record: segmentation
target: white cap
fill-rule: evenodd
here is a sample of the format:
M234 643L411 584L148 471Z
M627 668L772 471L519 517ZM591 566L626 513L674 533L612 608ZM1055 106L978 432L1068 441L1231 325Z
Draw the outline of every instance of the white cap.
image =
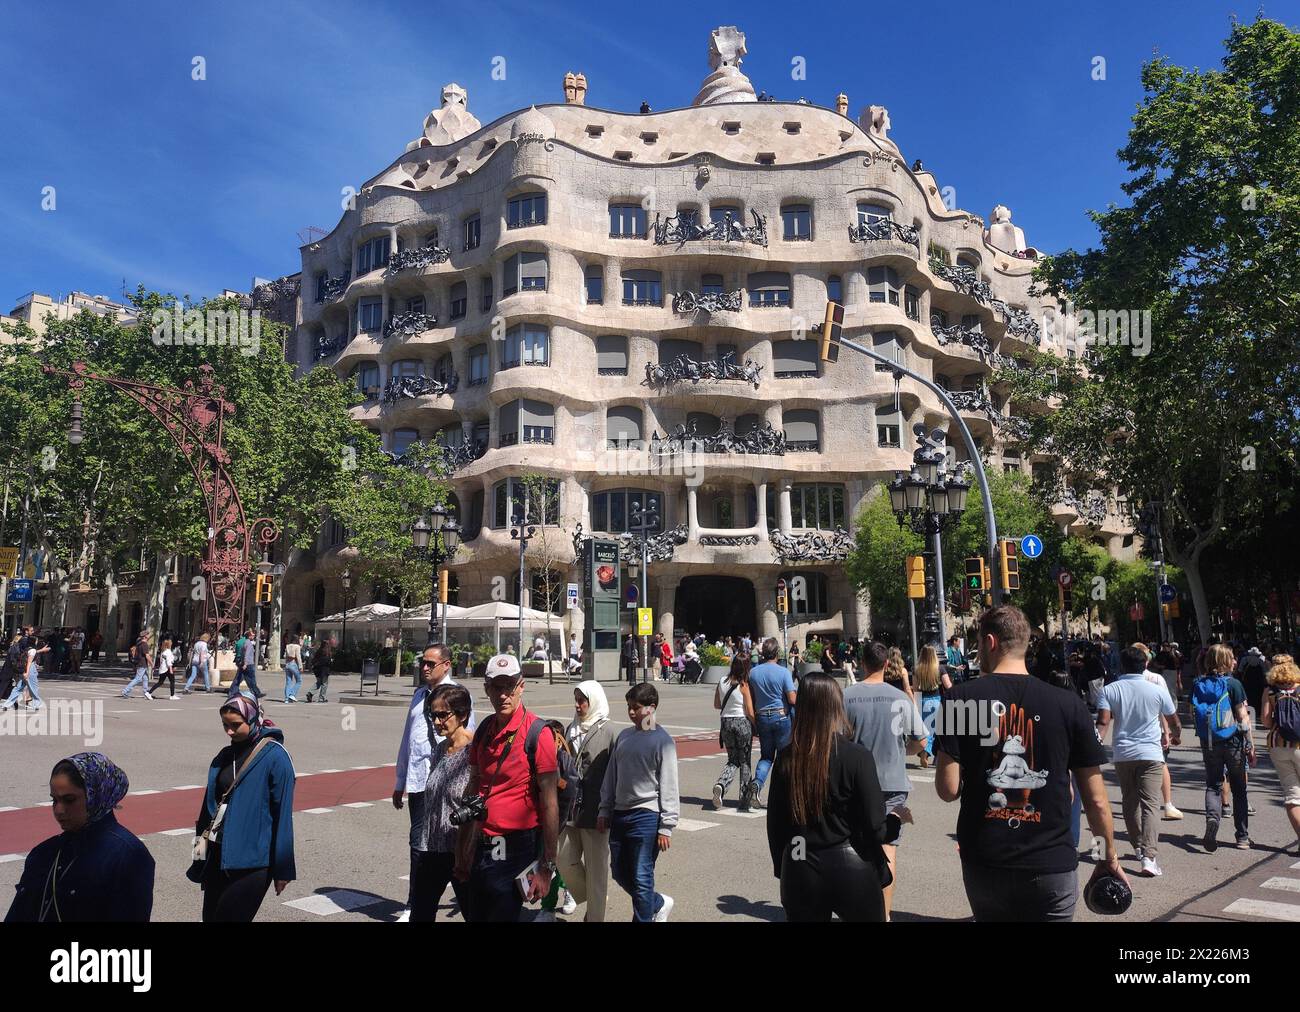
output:
M517 677L522 673L517 657L507 654L499 654L494 656L488 661L485 677L489 678L508 676Z

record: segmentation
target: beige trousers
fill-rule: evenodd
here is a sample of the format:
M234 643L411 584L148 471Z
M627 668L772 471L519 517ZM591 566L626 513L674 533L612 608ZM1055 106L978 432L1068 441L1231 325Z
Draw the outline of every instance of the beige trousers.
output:
M609 835L592 829L580 829L573 826L564 826L560 835L556 861L559 872L575 902L588 904L584 919L588 922L604 922L610 871Z

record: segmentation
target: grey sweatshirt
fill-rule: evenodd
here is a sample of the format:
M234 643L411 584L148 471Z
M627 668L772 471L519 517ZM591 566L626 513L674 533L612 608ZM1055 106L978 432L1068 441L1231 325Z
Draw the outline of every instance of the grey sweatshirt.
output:
M659 813L659 833L670 837L679 819L679 793L676 749L672 737L660 727L648 732L634 727L623 730L615 741L602 786L599 816L609 819L614 811L648 809Z

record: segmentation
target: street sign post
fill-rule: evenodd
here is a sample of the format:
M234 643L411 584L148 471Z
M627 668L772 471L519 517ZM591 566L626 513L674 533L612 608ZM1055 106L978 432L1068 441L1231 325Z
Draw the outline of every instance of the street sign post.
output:
M1167 605L1174 601L1177 596L1177 591L1175 586L1171 584L1161 584L1159 587L1159 598L1161 603Z
M652 635L653 629L653 608L644 607L637 609L638 636L648 636Z
M32 603L34 581L30 579L16 579L11 581L7 598L9 604Z
M1035 535L1031 534L1021 539L1020 545L1022 553L1026 558L1031 559L1038 558L1042 553L1043 549L1042 540Z
M569 583L567 586L567 610L573 610L578 607L579 599L579 585L575 583Z
M1057 582L1063 590L1068 590L1072 587L1073 579L1072 574L1063 569L1057 577Z
M17 571L19 552L18 547L0 547L0 577L13 578L19 575Z

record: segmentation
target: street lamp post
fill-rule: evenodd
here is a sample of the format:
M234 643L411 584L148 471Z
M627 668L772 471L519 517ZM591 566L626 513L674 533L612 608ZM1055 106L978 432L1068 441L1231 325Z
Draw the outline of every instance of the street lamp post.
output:
M927 540L927 549L922 554L931 561L925 572L926 608L923 627L926 644L934 647L943 664L946 656L943 646L946 639L941 531L958 522L964 512L970 484L956 474L947 472L943 430L937 429L928 434L924 425L919 422L914 428L918 444L913 460L913 470L905 477L900 471L888 486L892 508L900 527L907 526Z
M342 599L343 607L342 632L342 649L347 650L346 633L346 625L348 606L349 591L351 586L351 575L349 570L345 568L340 575L340 584L343 591Z
M511 538L519 543L518 648L520 664L524 659L524 626L523 607L525 564L525 553L528 542L536 535L537 528L535 524L528 523L526 516L516 513L511 517Z
M629 530L638 534L640 539L641 561L641 590L640 607L648 607L648 534L660 526L660 518L658 510L648 499L644 509L640 500L633 500L630 505ZM649 657L649 636L642 636L643 682L648 681Z
M428 628L428 643L433 644L439 640L440 566L454 555L459 542L460 530L454 515L449 513L444 506L438 505L430 510L431 524L422 517L412 528L413 557L431 563L432 569L430 597L430 612Z

